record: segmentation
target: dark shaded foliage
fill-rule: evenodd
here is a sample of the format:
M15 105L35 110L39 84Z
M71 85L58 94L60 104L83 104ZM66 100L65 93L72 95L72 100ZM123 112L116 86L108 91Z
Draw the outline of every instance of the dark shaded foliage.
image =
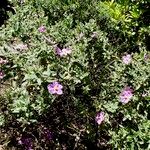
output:
M9 18L8 13L8 12L12 12L14 15L15 12L13 8L12 9L12 4L9 4L11 3L6 0L1 0L0 3L0 26L4 24L7 19Z

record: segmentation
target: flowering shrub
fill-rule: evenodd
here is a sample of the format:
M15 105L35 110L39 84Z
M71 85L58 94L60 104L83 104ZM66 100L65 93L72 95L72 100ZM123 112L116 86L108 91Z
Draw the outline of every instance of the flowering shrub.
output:
M12 0L16 14L11 16L5 25L1 26L0 35L1 35L0 46L0 112L1 128L0 133L4 140L0 141L4 146L12 148L31 149L113 149L149 149L149 135L148 131L150 127L149 117L150 83L150 57L149 48L146 41L149 36L149 27L143 20L142 15L147 11L148 1L102 1L104 2L85 0L86 1L75 0L71 1L49 0L30 0L20 2Z

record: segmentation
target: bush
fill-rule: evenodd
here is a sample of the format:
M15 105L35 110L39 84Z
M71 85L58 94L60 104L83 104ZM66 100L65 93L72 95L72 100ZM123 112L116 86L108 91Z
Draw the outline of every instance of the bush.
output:
M150 127L149 116L149 108L150 90L149 86L150 76L150 55L148 49L148 44L146 41L149 36L149 27L143 20L142 16L147 11L148 1L142 1L103 1L66 1L53 0L49 1L37 0L38 1L31 0L20 3L14 0L12 3L14 3L16 15L11 15L5 26L1 26L0 55L0 63L1 67L0 74L1 88L3 91L0 97L1 101L0 118L1 134L8 136L1 143L10 147L25 149L31 148L36 149L88 149L92 148L99 149L149 149L149 133L146 133Z

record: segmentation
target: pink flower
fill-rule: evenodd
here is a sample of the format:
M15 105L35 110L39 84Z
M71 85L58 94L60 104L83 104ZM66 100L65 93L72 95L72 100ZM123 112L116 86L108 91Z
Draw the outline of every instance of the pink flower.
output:
M46 27L44 26L40 26L38 29L39 32L46 32Z
M133 90L129 87L125 87L121 93L120 96L120 102L122 102L124 104L128 103L133 96Z
M0 79L3 79L5 75L1 70L0 73Z
M122 59L123 63L128 65L129 64L131 63L132 59L131 55L129 54L125 55L122 57Z
M54 94L60 95L63 94L63 90L62 92L63 86L61 84L55 81L55 82L52 83L47 86L49 93Z
M55 49L56 54L60 55L61 51L62 51L59 47L55 45L54 47Z
M70 48L63 48L61 54L60 52L60 56L66 56L70 54L72 53L70 52L72 52Z
M4 58L0 58L0 64L5 64L9 61L2 59Z
M58 47L55 48L57 54L62 57L65 56L69 55L70 53L71 55L72 50L69 48L65 48L61 49Z
M97 114L95 118L95 120L99 126L104 120L105 116L104 117L104 112L101 112L97 113Z

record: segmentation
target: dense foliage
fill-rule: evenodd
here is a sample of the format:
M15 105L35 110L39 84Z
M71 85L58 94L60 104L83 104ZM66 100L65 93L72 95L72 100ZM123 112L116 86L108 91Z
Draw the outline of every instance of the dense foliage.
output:
M150 3L146 0L83 0L27 0L23 1L11 0L13 6L10 11L3 9L3 13L10 17L0 28L0 127L0 143L4 148L25 149L93 149L144 150L150 149L150 102L150 55L149 51L150 23L150 16L149 11Z

